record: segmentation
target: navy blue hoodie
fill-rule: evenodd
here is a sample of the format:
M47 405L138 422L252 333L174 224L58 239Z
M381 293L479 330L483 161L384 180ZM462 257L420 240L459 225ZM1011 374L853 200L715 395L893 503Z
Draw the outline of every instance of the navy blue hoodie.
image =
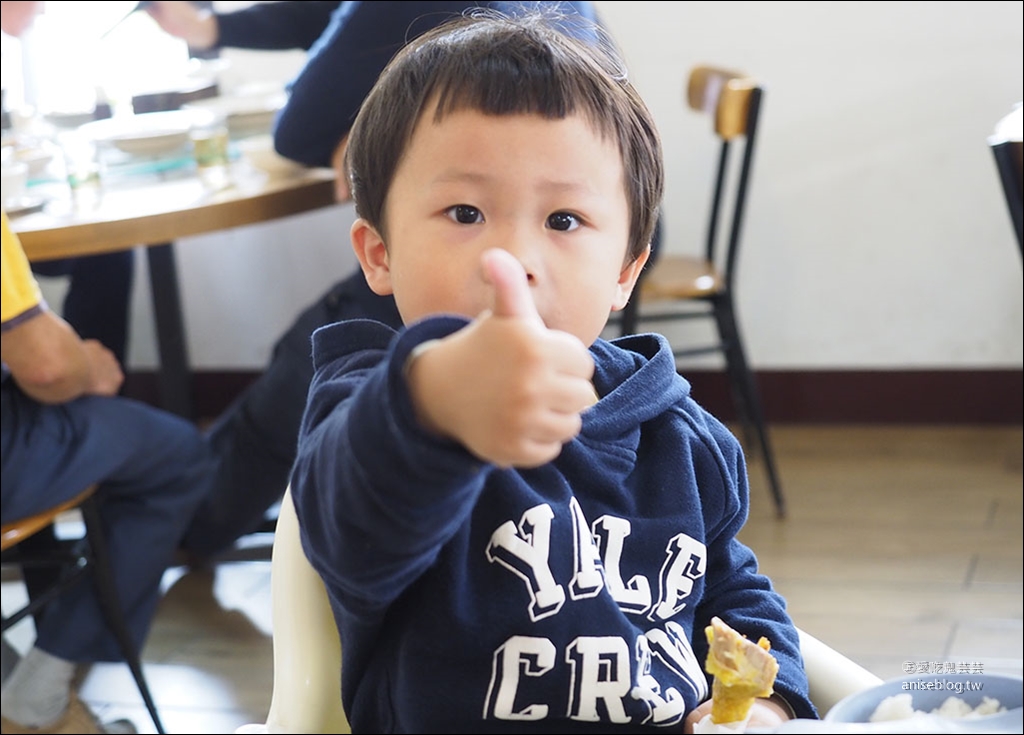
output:
M306 554L325 581L343 644L342 699L354 732L525 732L637 731L658 727L679 730L686 713L709 696L704 628L715 614L752 640L767 636L780 666L775 688L801 717L815 717L800 657L798 635L769 579L758 573L754 553L736 539L748 512L748 488L743 453L733 434L689 397L689 384L677 374L669 345L661 336L643 335L595 343L590 349L596 364L594 384L600 400L583 414L582 430L551 463L530 470L502 469L479 460L459 444L427 432L417 423L403 374L406 358L418 344L453 333L467 322L459 317L431 317L398 332L373 321L348 321L324 327L313 333L314 374L291 484Z

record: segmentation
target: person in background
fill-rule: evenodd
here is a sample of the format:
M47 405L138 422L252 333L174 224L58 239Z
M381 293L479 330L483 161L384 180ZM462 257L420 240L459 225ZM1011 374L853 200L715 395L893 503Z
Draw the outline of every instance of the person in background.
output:
M309 50L326 28L332 13L342 3L311 0L300 2L280 2L260 3L233 11L221 12L199 7L186 0L157 0L147 4L145 10L165 32L186 41L191 50L207 51L226 47L259 50L283 50L298 49Z
M404 327L355 319L323 327L313 334L314 369L291 484L303 549L325 584L342 639L342 701L354 732L689 732L710 708L706 628L715 615L754 641L766 636L779 665L773 696L755 702L750 726L775 727L793 716L814 717L796 629L781 598L737 535L747 519L749 490L741 445L725 426L693 400L664 337L648 333L610 342L599 338L610 312L624 307L647 259L663 193L664 167L656 125L610 44L588 43L558 31L545 14L509 17L480 12L454 21L414 39L386 68L354 120L346 156L357 216L350 240L371 289L395 297Z
M313 371L310 355L310 336L317 327L345 319L370 318L398 328L402 322L392 296L374 294L358 267L305 309L274 345L271 360L259 377L209 426L208 437L220 462L217 481L182 541L186 558L197 565L229 549L238 538L265 527L268 513L284 493L295 455L299 425ZM313 166L335 166L338 201L348 200L347 177L342 167L343 142L363 100L392 56L410 39L466 11L486 6L515 15L538 5L532 2L382 2L337 2L322 34L313 44L306 64L290 85L290 96L276 123L275 140L279 153ZM233 14L213 15L220 28L218 44L248 48L284 48L287 39L300 37L290 30L275 41L271 39L273 23L254 20L257 16L300 12L278 6L303 6L307 3L261 3ZM205 14L183 2L157 2L151 12L164 29L192 42L181 28L198 26ZM571 19L599 20L590 2L540 3L566 15L569 31L577 27ZM237 19L242 12L249 22L244 37L237 26L225 35L227 17ZM304 28L312 32L316 11L311 7ZM172 11L180 15L176 26L168 20ZM296 28L300 23L280 21L281 27Z
M130 302L134 280L134 250L126 250L110 253L32 263L32 270L38 275L49 277L69 277L69 285L61 309L62 317L84 338L98 340L110 350L121 365L126 364L128 344ZM4 33L16 38L25 33L31 26L36 16L43 11L45 3L14 0L4 0L0 5L0 25Z
M0 474L3 488L0 515L4 524L53 508L96 483L117 586L135 643L141 651L159 599L160 581L197 506L209 491L216 463L197 427L175 415L117 395L124 377L116 356L97 340L81 338L67 322L47 308L5 211L2 215L2 294L0 406ZM104 622L91 582L84 580L48 604L37 623L34 647L18 662L4 682L1 696L3 733L93 733L105 731L72 690L77 664L121 660L120 648Z
M276 120L274 132L275 149L282 155L309 166L339 166L343 159L345 138L363 101L386 63L406 43L451 17L477 8L486 7L505 13L520 13L532 7L552 7L562 12L597 22L596 10L591 2L374 2L352 1L342 3L332 14L328 27L310 50L309 58L300 73L289 85L289 99ZM336 193L339 201L348 200L347 176L338 176Z

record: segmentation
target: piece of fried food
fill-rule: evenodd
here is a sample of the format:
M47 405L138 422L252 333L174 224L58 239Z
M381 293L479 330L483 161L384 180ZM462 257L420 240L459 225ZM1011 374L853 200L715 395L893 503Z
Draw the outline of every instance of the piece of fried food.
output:
M769 653L771 643L763 636L756 644L741 635L718 617L713 617L711 623L705 630L709 646L706 668L707 672L713 676L711 721L716 724L745 721L756 698L771 696L779 662Z

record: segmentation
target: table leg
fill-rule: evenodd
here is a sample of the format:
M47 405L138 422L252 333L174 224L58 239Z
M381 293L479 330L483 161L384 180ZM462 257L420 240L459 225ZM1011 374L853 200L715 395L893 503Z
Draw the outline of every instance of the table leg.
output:
M161 403L163 407L172 412L191 420L195 420L192 394L191 377L173 243L164 243L146 248L160 363L159 380Z

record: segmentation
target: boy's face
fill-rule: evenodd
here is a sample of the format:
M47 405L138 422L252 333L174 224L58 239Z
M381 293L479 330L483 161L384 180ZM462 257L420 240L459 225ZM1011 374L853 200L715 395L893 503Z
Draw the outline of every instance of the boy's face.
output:
M502 248L513 254L525 268L536 308L547 327L569 332L589 346L600 335L610 311L624 307L647 256L626 264L630 222L621 157L615 142L603 139L581 115L553 121L532 115L493 116L467 109L450 113L436 124L430 108L421 118L395 174L386 202L387 243L363 220L352 225L353 244L372 288L379 294L393 293L405 324L435 313L453 313L473 318L492 306L493 292L482 276L480 255L490 248Z

